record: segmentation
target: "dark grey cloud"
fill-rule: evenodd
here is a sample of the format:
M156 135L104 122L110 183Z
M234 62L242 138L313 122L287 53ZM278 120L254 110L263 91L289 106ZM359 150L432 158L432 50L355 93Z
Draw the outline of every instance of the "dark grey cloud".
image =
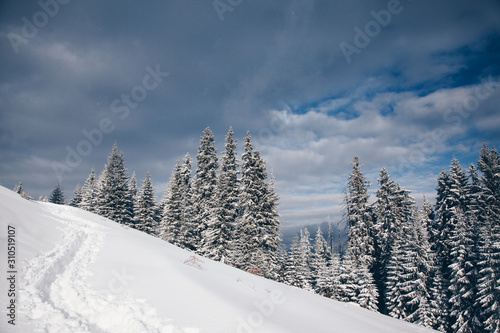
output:
M338 198L328 204L328 192L334 197L345 180L354 153L365 159L368 173L375 175L383 164L398 166L398 156L412 154L439 127L446 131L447 139L422 161L429 165L445 160L452 149L472 150L484 139L498 146L498 89L478 106L458 128L448 126L443 117L447 109L467 98L482 79L490 77L498 83L500 43L500 3L493 1L322 1L243 1L220 18L212 2L180 1L44 1L2 1L0 12L0 181L9 188L20 180L36 196L49 193L58 181L52 163L65 163L68 146L75 150L85 137L82 131L94 131L107 118L114 126L71 171L64 174L63 183L68 195L77 183L84 181L93 165L100 171L114 142L124 151L130 171L135 170L140 180L149 169L156 184L165 184L176 161L189 151L194 158L201 133L207 125L213 129L220 150L227 130L232 125L241 144L247 129L251 131L256 143L274 170L282 196L285 220L297 222L317 219L336 204ZM113 102L140 90L150 66L170 73L126 114L113 112ZM348 62L341 48L341 42L358 48ZM370 37L368 45L356 46L358 28ZM412 170L415 180L435 175ZM287 110L285 124L275 117L281 110ZM27 21L38 26L36 33L25 27ZM13 48L13 34L24 40ZM313 186L322 188L319 194L311 195ZM310 197L317 198L320 206L315 208ZM419 193L430 192L425 188L419 188Z

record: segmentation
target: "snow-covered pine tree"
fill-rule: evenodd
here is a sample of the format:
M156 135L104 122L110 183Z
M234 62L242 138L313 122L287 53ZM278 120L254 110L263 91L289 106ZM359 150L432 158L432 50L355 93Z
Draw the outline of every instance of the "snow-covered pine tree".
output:
M136 220L135 218L137 206L137 202L139 193L135 171L134 171L129 181L128 187L129 189L129 196L131 200L132 219L132 221L135 225Z
M475 298L475 291L469 289L471 286L471 279L476 280L469 274L476 274L471 271L476 269L473 266L466 268L469 264L469 255L474 256L470 251L475 251L470 235L466 236L469 222L474 225L475 221L465 221L466 201L467 177L460 164L456 158L453 158L449 172L448 183L448 195L446 199L448 210L446 213L447 219L447 224L443 230L446 231L446 238L442 235L440 238L443 248L440 254L449 265L443 268L445 278L448 285L449 305L449 314L448 323L452 329L457 330L464 324L463 328L467 331L465 322L472 318L465 319L470 315L474 316L473 312L467 311L468 303L474 304L474 300L469 298ZM464 295L469 301L463 299Z
M98 186L95 171L92 167L91 171L82 188L82 199L79 205L79 207L85 210L92 212L96 212L97 208L97 202Z
M500 332L500 223L500 157L498 152L494 147L490 148L483 144L477 164L482 174L480 180L482 186L480 195L478 197L478 219L480 222L480 232L478 274L478 297L477 301L481 307L480 319L484 326L483 328L485 332Z
M202 253L208 258L231 264L233 259L233 244L235 223L238 216L239 186L237 153L236 149L237 147L232 128L230 128L226 136L225 153L223 157L217 182L216 201L215 209L212 211L207 228L204 233L204 237L205 241L203 245Z
M193 221L192 183L191 174L192 161L190 155L186 154L182 164L178 162L172 174L169 185L169 188L165 196L165 201L161 224L161 228L160 237L180 247L194 251L195 249L194 237L193 236L196 226Z
M32 198L30 194L25 193L23 187L22 182L18 182L20 183L14 187L13 191L18 194L23 198L29 200L33 199Z
M357 289L358 287L357 303L362 307L372 311L377 312L378 310L378 291L373 278L372 274L364 262L360 262L355 269L356 275Z
M410 245L407 239L409 228L405 225L404 230L402 228L397 231L397 236L391 249L391 253L387 268L387 271L385 301L388 314L393 317L399 319L404 319L408 317L407 309L406 305L409 300L407 294L406 296L402 289L407 287L407 281L410 277L408 276L410 267L406 267L412 258L406 256L411 253Z
M281 243L278 252L278 263L277 276L276 281L282 283L286 283L287 262L289 257L288 254L286 247L283 243Z
M80 204L82 200L82 188L80 184L77 184L75 188L73 197L70 202L70 205L74 207L79 207Z
M352 258L349 247L347 248L346 253L342 259L339 269L339 279L340 283L339 288L336 299L343 302L347 302L358 303L358 298L359 288L358 279L359 275L357 274L356 265L355 261Z
M299 243L300 251L300 259L299 264L298 277L301 281L302 285L302 288L309 291L313 291L313 278L311 269L312 253L312 248L310 238L310 234L307 228L300 231L300 239Z
M159 234L160 238L175 245L182 247L183 242L179 235L181 228L183 211L182 202L182 191L181 168L180 160L177 163L171 175L167 190L165 194L164 208L162 213L162 217L160 225L160 230Z
M263 233L262 238L262 245L266 260L266 264L264 272L264 276L273 279L277 279L278 257L277 257L281 240L280 230L281 221L279 220L278 205L279 197L276 193L274 174L271 169L271 174L270 181L267 187L267 191L263 201L262 213L263 217L262 230Z
M134 171L129 181L129 194L132 199L135 204L136 199L137 200L139 192L137 180L135 171Z
M385 291L387 272L387 267L395 237L395 232L399 229L401 221L396 218L395 196L396 192L396 184L390 177L385 168L381 168L378 181L380 187L376 192L376 199L374 212L375 220L374 254L375 260L373 267L373 271L375 283L379 291L379 311L387 315L385 304Z
M353 169L349 176L348 182L345 191L345 206L347 217L347 224L349 228L348 241L348 247L353 260L356 264L363 262L370 270L374 262L374 247L373 232L374 234L373 220L371 208L368 203L369 196L367 192L367 188L370 184L366 179L361 170L361 166L359 163L359 159L356 155L352 164Z
M62 187L60 184L58 184L51 193L49 197L49 202L51 203L63 205L65 204L65 200Z
M14 186L13 191L14 192L20 195L22 195L24 193L22 181L21 181L17 184L19 185Z
M418 324L425 327L432 328L437 324L436 315L440 308L433 303L431 297L432 284L431 277L436 275L435 256L431 249L427 229L428 218L430 214L431 206L424 196L423 203L423 207L420 209L412 226L412 231L414 235L416 256L415 261L416 272L412 286L412 294L414 298L412 302L414 312L408 315L407 321Z
M456 200L464 204L454 208L455 229L451 230L450 239L452 247L451 252L451 263L449 267L451 272L450 288L451 292L450 307L450 322L452 329L458 332L477 332L481 331L481 324L479 319L480 309L477 299L478 236L479 232L477 196L480 190L478 177L473 165L469 170L471 180L469 184L464 183L465 174L455 159L450 172L451 187L452 193L456 193Z
M312 275L312 284L315 291L318 294L329 297L330 291L330 277L330 273L328 265L329 261L330 253L327 243L322 234L321 228L319 226L315 237L314 248L314 252L312 255L311 265Z
M302 288L302 283L298 278L298 274L300 267L300 247L299 238L297 235L293 238L290 249L290 253L287 257L286 268L284 279L286 284L297 287Z
M120 224L131 225L133 216L131 200L128 185L128 177L123 154L122 152L118 153L118 149L115 142L111 153L108 157L107 163L99 179L97 202L98 210L99 214Z
M205 239L203 239L206 228L207 229L210 218L216 214L212 211L217 208L216 194L217 190L217 177L218 163L217 152L214 141L214 135L208 126L204 131L198 148L197 159L197 167L194 180L193 188L194 220L197 224L194 236L195 238L193 243L200 254L203 254L203 250Z
M278 197L275 195L273 181L270 185L266 182L267 174L265 163L257 149L254 150L251 141L251 136L248 131L244 141L244 152L242 156L242 177L240 181L240 217L237 224L236 231L236 243L239 247L235 250L242 256L243 265L242 269L256 269L262 272L264 276L272 278L276 274L272 272L276 267L276 255L279 244L279 223L277 211L277 203Z
M417 238L418 236L417 249L420 254L419 268L426 279L426 286L428 293L428 301L426 306L418 315L416 322L423 326L443 331L442 323L446 321L447 313L440 310L446 307L447 300L443 299L443 280L440 268L437 262L436 253L433 249L431 241L432 239L431 232L435 232L434 223L434 213L431 205L424 195L422 206L419 213L416 228Z
M300 231L300 236L295 236L292 242L290 254L288 259L285 277L285 282L290 285L298 287L309 291L313 291L311 284L311 273L308 260L311 256L309 234L306 229Z
M432 267L430 246L427 240L427 234L417 217L417 213L415 203L408 191L398 185L395 194L395 209L399 227L395 234L396 238L391 250L391 254L388 264L386 292L386 303L388 314L399 319L424 324L428 327L433 325L433 313L429 301L428 276Z
M139 230L147 233L154 236L157 236L159 232L159 219L155 212L157 212L156 207L157 206L156 199L154 195L154 191L151 180L150 172L148 171L144 180L142 183L142 186L139 193L137 197L137 202L135 206L135 220L134 227Z
M442 278L441 287L442 299L446 300L450 299L449 283L450 277L449 269L450 261L450 253L451 251L449 243L450 234L452 227L450 222L451 218L452 204L450 200L450 177L446 171L447 170L442 170L438 177L438 184L436 190L437 192L435 208L434 210L436 215L434 242L430 244L436 253L437 262ZM441 326L443 331L448 331L449 323L448 319L449 313L449 303L447 302L442 304L442 312L445 316Z

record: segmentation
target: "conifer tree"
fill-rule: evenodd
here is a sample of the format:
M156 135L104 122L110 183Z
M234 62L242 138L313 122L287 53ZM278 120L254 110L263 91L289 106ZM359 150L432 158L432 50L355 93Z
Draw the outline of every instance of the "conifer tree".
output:
M379 291L379 311L386 314L385 303L385 290L387 274L387 268L393 244L396 237L395 233L400 227L401 221L396 216L395 197L397 188L395 183L390 177L385 168L381 168L379 181L379 188L376 192L376 199L374 212L375 220L375 232L376 236L374 240L374 253L375 259L373 271L375 282Z
M63 205L65 204L65 200L62 187L60 184L58 184L51 193L49 197L49 202L51 203Z
M240 217L237 224L236 233L237 243L239 248L236 251L242 255L244 265L243 269L248 269L248 267L256 267L267 277L274 279L277 261L277 253L280 239L279 234L279 222L277 210L277 204L278 198L274 190L274 182L272 179L270 184L266 183L267 175L265 161L261 158L258 150L253 148L251 141L251 136L248 131L244 141L244 152L242 156L242 177L240 181Z
M285 277L284 279L286 284L298 287L303 288L302 281L300 281L298 277L298 273L300 269L300 263L301 259L300 254L300 247L299 238L297 235L293 238L290 249L290 254L287 258Z
M432 248L430 232L434 232L434 214L431 205L424 195L422 205L418 219L416 222L417 245L417 249L419 256L418 269L426 280L424 285L427 289L427 303L422 306L423 307L416 315L414 322L418 323L423 326L439 330L443 329L442 324L446 319L447 313L440 310L446 307L446 301L443 297L442 292L442 276L440 268L437 263L436 253Z
M178 162L172 174L166 196L161 225L161 238L168 241L177 246L194 251L196 247L195 240L193 236L195 231L196 226L193 221L194 215L193 211L192 192L192 186L191 171L192 161L188 153L186 154L182 164Z
M310 234L307 228L304 228L300 233L300 240L299 244L300 248L300 256L299 265L300 265L298 278L302 281L303 289L311 291L313 290L312 282L313 282L311 269L312 253L312 247L310 241Z
M214 135L208 126L204 131L202 138L201 136L200 144L198 148L197 159L197 167L194 180L193 188L194 220L197 224L194 236L194 240L193 244L199 253L203 255L203 246L206 240L203 239L206 228L207 229L210 218L216 214L214 211L217 206L216 198L217 186L217 177L218 163L217 152L214 141Z
M309 291L313 291L311 284L311 273L309 264L310 256L311 257L309 235L307 229L300 231L300 238L296 235L292 242L290 255L288 259L286 278L287 284L301 288Z
M81 184L77 184L74 191L74 195L71 201L70 200L70 205L74 207L79 207L80 204L82 200L82 187L79 185Z
M136 203L134 227L139 230L147 233L154 236L157 236L159 232L159 225L158 217L156 214L156 208L157 204L156 201L149 171L148 171L144 180L140 191L137 197L137 203Z
M347 217L347 223L349 228L348 241L348 247L353 260L356 264L363 262L370 270L374 262L374 246L373 235L374 231L372 213L371 209L368 203L369 196L366 189L370 185L361 171L361 167L357 155L352 163L353 169L349 176L345 197L345 205Z
M358 280L359 276L356 269L357 264L352 258L350 251L348 247L346 253L341 262L339 271L340 273L339 275L340 287L337 294L337 300L344 302L358 303L359 285Z
M33 199L32 198L30 194L25 193L23 187L22 182L18 182L20 183L14 187L13 191L18 194L23 198L29 200Z
M313 281L313 286L316 293L320 294L325 296L330 293L329 288L330 288L329 281L329 271L328 267L329 257L329 252L327 243L322 234L321 228L319 226L315 237L314 248L315 250L312 256L311 265Z
M98 213L103 216L121 224L131 225L133 216L132 205L128 185L128 177L124 159L123 153L118 153L118 149L115 142L111 153L108 157L107 163L99 179L98 194L97 199Z
M356 303L365 308L373 311L377 311L378 306L377 304L378 292L373 279L373 275L368 268L366 262L362 261L357 262L353 260L350 252L350 248L348 248L340 266L340 271L339 278L340 284L338 290L335 290L335 279L334 282L334 294L339 301Z
M216 207L212 211L204 236L205 241L202 252L206 257L223 262L231 263L233 258L233 244L235 223L238 216L239 183L238 176L238 162L236 158L236 142L233 137L233 131L231 127L226 135L225 153L223 157L220 172L217 180L216 201Z
M94 168L92 168L91 171L82 188L82 199L79 205L79 207L90 212L97 212L97 204L98 186Z
M482 174L480 179L481 185L481 192L478 198L478 218L481 222L480 229L479 255L478 270L478 297L477 301L481 308L480 319L484 326L484 332L500 332L500 223L500 159L498 151L494 147L490 148L483 144L477 164Z
M137 208L139 192L135 171L134 170L128 184L129 191L128 195L130 199L131 208L130 206L130 208L132 212L132 216L131 218L134 225L137 221L135 217Z

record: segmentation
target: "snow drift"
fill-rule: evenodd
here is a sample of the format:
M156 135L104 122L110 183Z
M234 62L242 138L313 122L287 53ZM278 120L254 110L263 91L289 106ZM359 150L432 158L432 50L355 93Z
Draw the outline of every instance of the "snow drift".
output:
M4 274L12 270L7 265L8 227L15 231L15 288L15 297L8 296L9 285L3 283L0 291L3 313L0 328L1 332L183 332L187 333L206 332L379 332L430 332L430 330L363 309L356 305L337 302L294 287L283 285L201 257L161 240L77 208L46 203L28 201L4 187L0 187L0 238L2 246L1 268ZM11 298L15 304L15 325L8 324Z

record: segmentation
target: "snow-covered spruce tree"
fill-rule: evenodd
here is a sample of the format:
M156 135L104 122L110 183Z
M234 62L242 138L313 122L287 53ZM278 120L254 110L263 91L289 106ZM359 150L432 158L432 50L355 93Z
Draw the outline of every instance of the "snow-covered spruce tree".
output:
M128 225L133 223L132 218L133 214L132 209L132 205L128 185L128 177L124 159L123 153L118 153L118 149L115 142L111 153L108 157L107 163L99 179L97 202L97 213L118 223Z
M385 303L385 290L387 274L387 267L395 237L395 233L400 227L401 221L396 216L395 198L396 190L396 184L390 177L385 168L382 168L378 180L379 188L376 192L376 199L374 212L375 220L375 225L374 250L375 260L373 268L374 279L379 291L379 312L387 314Z
M330 277L330 273L328 265L330 256L330 251L328 247L327 243L322 234L321 228L319 226L315 237L314 248L314 252L312 256L311 264L313 287L316 293L325 296L329 297L330 291L330 282L329 284Z
M129 192L129 196L131 199L131 204L132 216L131 218L133 223L135 224L136 222L135 216L137 207L137 203L139 192L136 175L134 170L131 177L129 180L128 186Z
M415 261L416 273L413 285L413 293L414 297L413 306L414 311L408 316L407 321L418 324L425 327L433 328L438 324L436 317L440 309L435 302L432 301L432 292L433 282L431 278L436 276L435 254L431 249L427 228L427 224L431 209L429 202L424 197L423 202L423 206L416 214L416 218L412 226L415 240L416 259Z
M278 277L277 277L276 281L282 283L287 283L286 280L287 265L289 257L286 247L283 243L281 243L278 252L278 266L277 273Z
M299 243L300 253L300 260L299 262L300 266L299 273L299 277L303 282L303 289L310 291L314 290L313 289L313 278L311 269L312 253L312 248L310 240L310 234L307 228L304 228L300 233L300 239Z
M449 241L451 231L453 227L451 223L452 217L451 213L452 211L453 203L450 199L450 178L446 170L442 170L438 177L438 184L436 190L437 192L435 208L434 210L436 215L435 228L435 234L434 241L431 245L436 253L437 262L442 278L441 288L442 299L447 300L451 298L449 287L450 273L449 269L450 261L450 255L451 251ZM444 318L442 326L443 331L449 331L449 303L447 302L442 304L443 306L441 310Z
M25 193L23 187L22 182L18 182L20 183L14 187L13 191L18 194L23 198L29 200L33 199L32 198L29 194Z
M156 201L149 171L148 171L144 180L140 191L137 197L137 201L135 206L134 227L139 230L147 233L154 236L157 236L159 232L159 218L156 214L157 212L156 208L157 204Z
M14 192L20 195L23 193L24 193L22 181L21 181L17 184L19 185L14 186L13 191Z
M235 223L238 216L239 188L237 152L237 147L232 128L230 128L226 136L225 153L223 157L217 182L216 200L216 204L208 223L207 228L204 232L204 240L202 251L203 255L208 258L231 264L233 259L233 244Z
M446 224L442 226L441 233L439 239L442 246L440 254L442 262L448 265L443 267L444 276L448 289L447 294L449 297L448 311L449 309L448 324L452 329L457 329L456 321L461 321L462 312L461 308L465 306L461 301L460 291L462 287L457 275L463 273L463 261L468 259L463 257L460 253L464 251L472 251L471 244L465 245L460 233L466 231L465 221L466 201L467 175L463 171L457 159L453 158L450 169L448 179L448 190L445 200L447 211L439 210L438 213L441 217L445 217Z
M194 237L193 236L196 226L193 221L192 185L191 174L192 161L190 155L186 154L182 164L178 162L172 174L169 185L169 188L165 196L165 201L161 223L161 228L160 237L180 247L194 251L195 249Z
M63 205L65 204L65 200L62 187L60 184L58 184L51 193L49 197L49 202L51 203Z
M287 257L286 268L284 278L285 283L289 285L298 287L302 289L302 282L298 279L298 275L300 264L300 249L299 238L297 235L293 238L290 249L290 253Z
M182 245L183 241L179 235L181 227L183 211L182 202L182 191L181 168L180 160L178 161L171 175L167 190L165 194L164 206L161 219L159 236L164 240L178 246L183 247Z
M449 268L451 272L450 289L451 293L450 306L450 323L453 330L460 332L476 332L481 331L481 324L479 319L480 309L477 300L477 275L479 231L477 196L480 190L478 177L473 165L469 170L471 180L469 184L464 183L465 174L455 159L450 172L451 188L456 197L456 200L464 204L454 207L455 228L450 232L451 262Z
M134 170L129 181L129 194L133 201L135 204L135 202L138 198L139 191L138 186L136 175Z
M371 270L374 262L374 243L373 236L374 230L372 213L371 208L368 203L369 196L367 192L367 188L370 184L366 179L361 170L361 166L359 163L359 159L356 155L352 164L353 169L349 176L348 182L345 191L345 206L347 217L347 224L349 228L348 239L348 248L351 254L353 260L357 265L362 262Z
M75 188L73 197L71 201L70 200L70 205L74 207L79 207L80 204L82 200L82 188L80 184L77 184Z
M98 186L95 171L92 167L91 171L82 188L82 199L80 203L79 202L79 207L85 210L92 212L96 212L97 208L97 204Z
M279 220L278 205L279 197L276 193L275 182L273 172L271 171L270 181L267 187L267 191L263 201L262 213L264 217L262 225L262 245L265 255L265 259L264 276L275 280L279 277L277 275L278 265L278 253L281 242L280 227L281 221ZM257 150L255 155L260 159ZM263 159L261 163L265 166Z
M291 248L291 252L288 259L286 274L285 279L287 284L301 288L309 291L313 291L311 284L311 273L308 261L310 257L310 242L308 246L308 242L309 233L305 234L305 230L301 230L300 237L295 236L292 242Z
M198 148L197 159L197 167L194 180L193 189L194 219L197 225L194 236L194 244L197 251L202 255L205 241L203 238L211 217L217 214L213 211L217 208L217 177L218 163L217 152L214 141L214 135L208 126L204 131Z
M388 264L386 284L386 303L388 314L396 318L421 324L430 328L434 323L433 313L431 308L428 284L428 276L432 268L430 245L428 244L427 233L417 217L416 206L408 191L398 185L395 194L395 201L396 219L400 221L395 240L391 250L391 254Z
M500 223L500 159L498 151L494 147L490 148L483 144L477 164L482 174L480 179L482 187L480 195L478 197L478 219L480 222L480 232L478 274L478 297L477 301L481 307L480 319L484 326L484 332L500 332Z
M354 261L349 249L348 247L346 253L340 264L339 284L337 289L336 287L337 281L333 280L333 292L337 300L344 302L350 302L359 304L361 306L373 311L377 311L377 304L378 292L374 282L372 273L368 269L365 262L361 261L357 262Z
M440 331L444 330L443 324L446 320L447 313L440 310L446 307L446 301L443 297L443 279L440 267L437 262L436 253L432 246L432 239L431 232L435 235L434 220L434 213L431 205L424 195L422 206L420 210L416 227L418 239L417 248L420 254L420 259L419 266L421 272L427 272L424 276L427 280L426 285L429 297L428 302L428 313L423 309L422 313L417 321L423 326L436 329Z
M377 288L373 279L373 275L365 264L361 262L357 266L355 271L357 276L357 284L358 288L357 303L362 307L372 311L377 312L378 310L378 292Z
M414 239L408 240L409 228L406 223L397 231L397 236L391 250L391 255L388 263L387 270L385 301L388 314L393 317L399 319L406 319L409 315L407 306L410 299L408 287L408 283L412 280L412 270L416 271L415 267L411 266L411 262L414 258L414 250L412 247Z
M235 236L237 245L235 251L241 258L241 268L246 270L250 269L261 272L261 274L269 278L275 278L275 272L273 272L277 267L277 253L279 245L279 222L277 210L278 198L274 190L273 180L270 185L266 182L267 176L266 166L257 149L253 149L250 133L248 131L244 141L244 152L242 156L242 167L240 185L240 216L237 223Z

